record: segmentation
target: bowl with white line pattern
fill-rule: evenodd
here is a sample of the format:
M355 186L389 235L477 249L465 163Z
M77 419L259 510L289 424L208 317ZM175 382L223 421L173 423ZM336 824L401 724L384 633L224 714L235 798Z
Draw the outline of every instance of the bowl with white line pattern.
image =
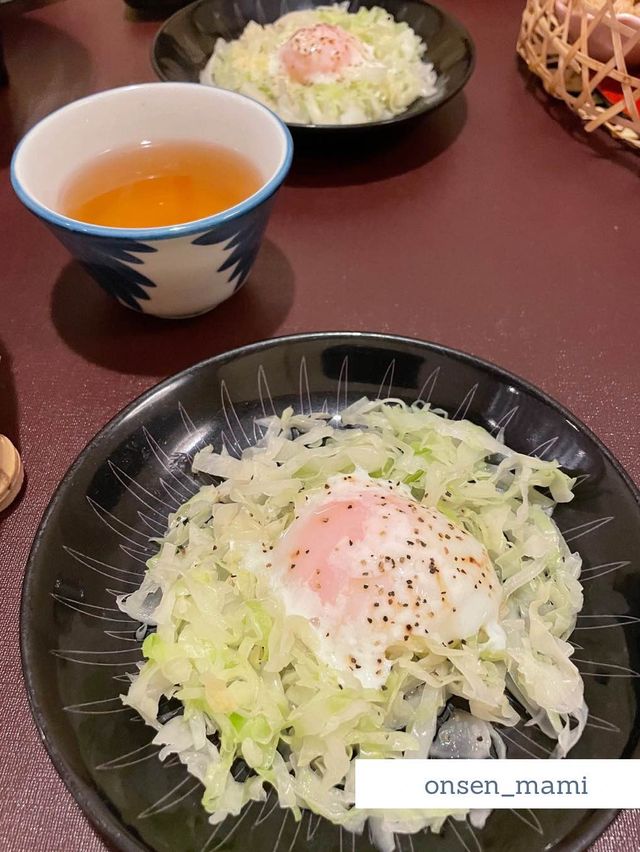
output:
M76 460L53 497L33 545L23 589L21 632L23 667L33 714L54 764L88 816L118 849L163 852L303 852L374 852L369 835L353 835L305 810L300 821L279 807L274 792L218 825L211 825L200 802L204 788L175 760L159 761L153 733L120 698L142 658L140 626L117 607L117 597L136 588L166 526L166 517L206 481L192 470L193 455L207 443L233 450L259 439L256 422L268 412L324 410L334 415L361 396L392 396L408 402L421 398L458 419L467 419L496 434L517 451L557 461L576 480L574 501L559 505L554 516L570 547L581 554L584 605L571 638L589 709L586 728L571 758L638 758L640 659L640 585L633 557L640 549L640 499L635 486L605 446L571 413L525 381L479 359L433 344L385 335L342 332L300 335L257 343L195 365L144 394L106 425ZM411 852L468 850L490 852L576 852L587 848L613 817L614 811L502 809L494 812L481 830L469 822L447 821L440 835L397 836L396 849ZM537 727L520 725L502 730L509 758L547 759L554 745ZM176 702L167 699L160 708L164 720L181 711ZM241 780L248 769L240 763L233 769Z

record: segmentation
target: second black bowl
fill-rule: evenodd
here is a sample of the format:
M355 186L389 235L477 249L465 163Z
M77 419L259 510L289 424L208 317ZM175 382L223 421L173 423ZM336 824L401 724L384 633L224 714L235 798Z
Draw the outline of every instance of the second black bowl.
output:
M238 38L251 20L267 25L288 12L328 5L327 0L237 0L231 4L226 0L197 0L169 17L158 33L152 46L152 64L159 77L166 81L199 82L201 72L212 53L217 39L232 40ZM474 45L466 29L453 18L434 5L416 0L349 0L348 11L355 12L360 8L383 7L398 21L406 22L427 45L426 60L433 64L438 75L438 92L430 98L418 98L402 113L390 119L353 125L321 125L288 123L295 130L334 131L344 132L397 124L434 110L450 99L464 87L473 70L475 59Z

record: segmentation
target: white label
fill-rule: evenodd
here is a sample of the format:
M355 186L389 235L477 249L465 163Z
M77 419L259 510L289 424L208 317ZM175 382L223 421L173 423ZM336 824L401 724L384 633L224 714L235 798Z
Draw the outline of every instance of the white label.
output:
M640 760L579 760L575 759L555 760L509 759L502 760L458 759L407 759L357 760L355 775L355 806L362 809L553 808L616 808L633 809L640 808Z

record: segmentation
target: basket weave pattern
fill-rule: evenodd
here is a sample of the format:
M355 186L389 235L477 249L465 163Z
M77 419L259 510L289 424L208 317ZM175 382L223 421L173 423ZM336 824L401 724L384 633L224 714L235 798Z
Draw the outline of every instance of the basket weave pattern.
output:
M540 78L546 91L564 102L585 121L585 129L590 132L601 126L636 149L640 149L640 115L636 102L640 97L640 66L627 67L627 58L640 44L640 29L618 18L614 10L613 0L604 0L602 7L586 13L580 0L566 0L566 8L555 0L527 0L517 45L518 52L533 73ZM618 103L608 103L599 90L600 86L619 88L623 95ZM601 44L606 38L611 57L593 58L595 39Z

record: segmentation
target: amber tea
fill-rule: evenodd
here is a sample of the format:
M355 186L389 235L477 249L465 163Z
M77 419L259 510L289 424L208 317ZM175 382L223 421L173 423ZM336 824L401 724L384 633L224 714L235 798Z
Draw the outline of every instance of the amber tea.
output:
M108 151L79 169L62 192L60 207L62 213L76 220L97 225L120 228L150 228L174 225L207 217L230 208L246 199L257 191L264 181L258 169L246 157L220 145L186 141L142 143L134 147Z

